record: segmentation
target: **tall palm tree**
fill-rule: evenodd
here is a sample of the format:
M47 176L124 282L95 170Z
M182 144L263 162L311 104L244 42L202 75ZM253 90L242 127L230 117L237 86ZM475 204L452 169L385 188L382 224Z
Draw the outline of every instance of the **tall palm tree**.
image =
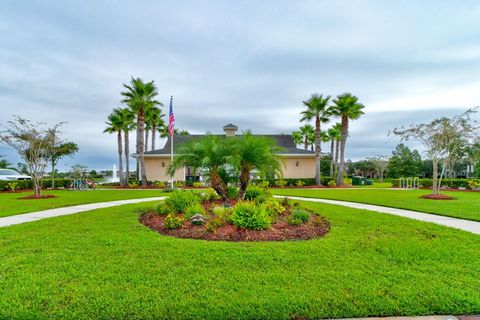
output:
M163 114L159 108L153 108L149 116L149 124L151 128L151 151L155 150L156 144L156 138L159 128L166 126L164 119L163 119L165 115Z
M336 169L338 157L338 142L340 141L341 137L341 123L336 123L334 126L328 129L328 134L330 142L330 153L331 157L330 168L330 177L333 177ZM336 144L336 153L334 150Z
M162 138L166 138L170 136L170 135L167 123L166 125L165 123L164 125L157 128L158 132L160 133L160 137ZM182 136L189 135L189 131L176 128L174 130L174 135L178 135Z
M105 128L104 133L117 133L118 161L119 159L119 175L120 185L123 187L125 184L123 173L123 168L122 153L123 149L122 144L122 138L123 124L121 116L121 109L114 109L112 113L108 116L108 120L106 123L108 128Z
M304 139L302 133L299 131L292 131L292 138L295 144L295 145L299 145L304 143Z
M211 186L225 202L228 200L228 182L225 178L225 172L232 161L232 148L231 141L226 141L217 136L209 135L197 140L193 140L184 144L179 147L178 154L168 168L169 174L173 176L178 169L186 167L191 167L194 172L201 169L208 176Z
M270 173L282 175L281 165L281 161L277 153L282 150L276 144L274 140L263 137L255 137L250 131L246 131L242 136L235 139L233 145L235 157L233 162L235 167L240 172L239 180L240 184L239 193L239 198L242 199L249 184L251 174L253 170L265 176Z
M349 120L355 120L359 118L363 113L364 105L358 102L358 98L350 93L345 93L338 96L334 101L334 106L331 113L341 118L341 134L340 155L340 159L339 168L336 181L338 186L343 184L343 177L345 169L345 158L344 160L346 142L348 137L349 124Z
M144 151L144 147L145 143L144 139L145 121L145 112L147 108L157 105L162 105L155 98L158 94L154 81L144 82L139 78L134 78L132 77L130 85L124 84L123 85L126 91L120 93L124 97L122 102L127 104L131 110L137 115L136 134L136 144L137 164L138 162L140 167L139 169L141 184L145 186L147 182L145 170Z
M121 108L119 115L121 119L123 129L124 141L124 147L125 167L126 167L125 171L126 173L125 177L125 181L128 185L130 175L129 164L130 153L129 150L129 132L136 128L135 119L135 114L128 108Z
M316 173L315 177L317 185L321 185L321 175L320 171L321 153L321 123L325 123L329 121L330 114L328 106L330 98L330 96L322 97L324 95L312 94L309 100L303 101L303 103L306 108L307 109L301 112L302 117L300 121L303 122L307 122L315 119L315 145L316 167Z

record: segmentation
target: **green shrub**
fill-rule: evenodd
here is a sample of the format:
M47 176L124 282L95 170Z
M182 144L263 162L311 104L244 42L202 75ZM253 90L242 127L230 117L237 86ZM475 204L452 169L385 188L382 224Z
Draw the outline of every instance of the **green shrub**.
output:
M212 213L217 217L221 218L223 221L227 222L231 222L232 208L228 208L223 206L216 206L212 208Z
M275 185L279 187L287 186L288 182L282 179L277 180L275 181Z
M176 229L181 227L184 221L184 219L180 217L176 217L176 216L172 214L168 214L164 222L164 227L168 229Z
M187 219L189 219L195 215L200 214L200 215L204 215L205 213L205 211L203 207L200 203L194 203L185 209L184 213L184 217Z
M238 192L239 192L238 188L234 187L229 187L227 191L228 197L229 199L233 199L238 198Z
M286 208L290 206L290 201L288 197L283 197L282 199L281 197L280 203L282 206Z
M136 181L132 181L128 183L128 185L130 188L134 188L138 187L138 183Z
M193 191L189 190L174 190L171 194L165 201L165 202L175 213L180 212L184 212L186 208L187 208L196 203L200 201L197 195Z
M305 184L306 183L301 180L299 180L296 182L296 186L299 187L303 187Z
M199 188L202 187L202 183L198 181L194 181L196 182L193 182L192 186L195 188Z
M272 198L272 196L268 189L262 188L258 186L253 185L249 185L246 190L245 195L245 200L252 200L257 202L258 203L262 203L266 201L271 198Z
M259 182L258 185L259 186L263 188L268 188L270 185L269 181L263 180Z
M335 187L337 185L335 181L334 180L330 180L328 183L328 186L331 187Z
M299 207L298 207L293 210L291 215L287 220L287 222L291 225L300 225L304 223L309 222L308 221L310 217L310 213L303 209Z
M468 189L475 190L480 187L480 183L479 181L469 180L468 183Z
M224 225L224 221L220 218L218 217L208 221L205 225L205 227L206 231L210 232L214 232L215 231L219 228Z
M10 182L9 184L8 182L8 186L7 184L9 190L13 192L15 191L18 185L18 182Z
M213 189L209 189L199 193L199 196L202 202L213 201L221 198L220 197Z
M183 181L175 181L174 184L174 188L179 189L185 186L185 182Z
M166 183L163 181L155 181L153 185L157 188L162 189L166 187Z
M231 218L233 224L239 227L244 228L256 230L261 230L269 228L271 224L271 219L266 210L263 206L260 206L253 202L238 202L234 208Z
M276 200L272 198L270 198L262 204L269 216L273 218L277 218L281 213L285 211L285 207L284 207Z
M173 212L172 211L172 210L166 203L162 202L155 207L157 214L162 215L167 215Z

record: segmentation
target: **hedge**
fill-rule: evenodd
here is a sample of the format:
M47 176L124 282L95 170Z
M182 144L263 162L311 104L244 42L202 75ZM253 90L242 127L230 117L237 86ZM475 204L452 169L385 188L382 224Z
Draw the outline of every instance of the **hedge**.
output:
M9 184L13 182L13 183L17 183L16 190L34 189L33 188L33 182L30 180L18 180L14 181L10 180L0 180L0 191L10 191ZM55 181L55 188L66 188L71 184L72 180L70 179L54 179ZM52 179L46 179L42 180L42 188L51 188L52 186Z
M473 181L480 182L480 180L478 179L457 179L443 178L441 184L442 187L448 187L453 189L457 189L461 187L464 188L469 188L469 181ZM433 184L433 180L431 179L427 179L421 178L423 179L419 179L419 183L420 187L429 188L431 188ZM395 188L400 186L400 179L392 179L392 184Z
M271 187L274 186L278 186L283 183L285 183L285 186L297 186L297 185L300 180L303 184L303 186L309 186L316 185L316 183L315 178L289 178L287 179L258 179L252 180L253 183L258 184L262 183L263 181L267 181ZM328 186L328 182L335 179L328 177L322 176L321 179L321 184L325 186Z

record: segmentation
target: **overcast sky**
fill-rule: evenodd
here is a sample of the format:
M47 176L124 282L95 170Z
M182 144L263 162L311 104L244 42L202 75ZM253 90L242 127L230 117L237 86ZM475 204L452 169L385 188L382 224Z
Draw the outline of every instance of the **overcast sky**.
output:
M221 132L221 127L231 121L243 130L252 129L254 133L289 133L298 127L302 102L315 92L335 96L347 91L355 94L366 107L364 116L351 124L351 136L347 145L347 157L356 160L364 157L390 153L399 139L387 136L388 129L404 124L425 121L437 116L456 114L480 103L480 2L474 1L187 1L0 1L0 123L5 124L14 113L36 121L56 122L69 121L64 128L65 137L79 144L80 150L76 157L62 161L61 169L79 163L94 169L110 168L116 161L116 136L102 133L105 120L112 108L120 106L120 92L123 84L133 76L155 81L159 90L159 100L166 105L173 94L177 127L194 133ZM14 163L19 160L8 147L0 144L0 153Z

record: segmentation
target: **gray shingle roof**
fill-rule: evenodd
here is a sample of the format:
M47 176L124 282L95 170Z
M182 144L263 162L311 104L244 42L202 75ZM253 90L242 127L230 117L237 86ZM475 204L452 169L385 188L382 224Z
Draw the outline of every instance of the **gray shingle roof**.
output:
M275 140L278 146L284 149L280 154L283 155L294 154L311 155L315 155L314 151L296 148L298 147L295 144L291 135L283 134L278 135L254 135L257 136L266 137ZM185 143L194 139L200 139L206 135L174 135L174 154L178 147ZM168 137L168 139L164 147L165 148L145 152L145 155L169 155L171 152L170 145L170 141L171 137ZM215 135L221 137L226 137L223 133L222 135Z

